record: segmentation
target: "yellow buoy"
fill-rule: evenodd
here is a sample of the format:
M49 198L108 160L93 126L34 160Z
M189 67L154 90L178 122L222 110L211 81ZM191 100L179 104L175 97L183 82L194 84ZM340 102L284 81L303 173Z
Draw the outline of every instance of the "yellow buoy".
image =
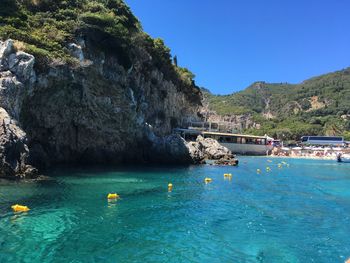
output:
M266 167L266 170L269 171L272 169L270 167Z
M171 192L173 188L173 187L172 183L169 183L168 186L168 192Z
M232 174L230 173L226 173L228 174L224 174L224 179L232 180Z
M209 183L213 181L212 180L211 178L205 178L204 182L205 180L205 183Z
M266 161L271 163L273 161L270 160L268 160Z
M258 172L256 173L261 173L261 170L259 169L255 170Z
M278 168L282 168L282 164L279 163L278 166Z
M116 193L109 193L107 197L109 199L117 199L121 197Z
M17 204L10 207L12 208L14 212L26 212L30 210L27 206L24 206Z

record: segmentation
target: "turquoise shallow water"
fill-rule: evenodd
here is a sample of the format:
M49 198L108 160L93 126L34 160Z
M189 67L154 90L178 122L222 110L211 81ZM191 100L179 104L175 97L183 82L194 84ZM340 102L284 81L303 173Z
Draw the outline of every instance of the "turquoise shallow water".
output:
M148 167L144 168L94 169L57 170L52 172L53 180L34 183L0 182L0 262L328 262L344 262L350 255L350 164L339 164L334 161L275 159L270 164L266 158L241 157L239 167L223 167L201 166L185 168ZM9 207L15 203L28 205L31 209L28 213L14 214ZM106 196L108 192L118 192L122 199L115 203L107 203ZM278 170L277 163L285 160L291 165ZM232 181L225 180L223 176L226 171L233 174ZM167 182L172 182L174 186L173 192L167 193ZM205 176L214 179L211 184L204 184ZM266 172L266 166L270 166L272 171ZM261 174L256 173L257 168L262 170Z

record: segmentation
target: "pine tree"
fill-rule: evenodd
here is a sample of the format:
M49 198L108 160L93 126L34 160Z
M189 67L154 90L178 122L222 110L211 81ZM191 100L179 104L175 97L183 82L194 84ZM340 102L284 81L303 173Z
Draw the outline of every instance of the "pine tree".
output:
M173 59L173 62L176 67L178 66L177 58L176 54Z

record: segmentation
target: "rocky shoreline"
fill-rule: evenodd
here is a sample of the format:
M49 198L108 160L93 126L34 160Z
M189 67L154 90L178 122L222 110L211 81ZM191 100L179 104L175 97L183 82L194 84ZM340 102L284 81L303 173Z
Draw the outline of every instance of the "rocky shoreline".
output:
M223 146L219 144L216 140L209 138L203 138L200 134L195 141L186 142L183 138L176 134L172 134L159 140L153 144L151 152L157 154L154 157L158 163L168 163L171 159L171 163L184 164L205 164L208 160L213 161L213 164L220 165L237 165L238 161L236 160L234 154L230 150Z
M214 165L234 165L232 166L238 165L238 161L233 153L227 148L219 144L216 140L209 138L203 138L200 134L194 142L188 142L187 145L188 146L190 155L194 163L202 164L209 160L212 160Z
M199 137L196 142L185 142L181 137L170 133L184 117L198 118L197 114L200 108L200 92L196 90L190 95L178 90L175 84L164 79L163 74L155 69L150 72L151 80L144 76L142 65L143 61L136 61L130 70L125 71L114 57L106 57L103 52L95 50L87 38L79 49L80 66L74 67L63 64L49 65L45 72L35 72L35 57L15 48L15 41L9 40L0 43L0 178L38 178L40 169L54 166L58 164L121 164L130 162L139 163L204 164L205 160L212 159L218 164L235 164L234 157L230 151L213 140ZM164 101L158 101L161 96Z

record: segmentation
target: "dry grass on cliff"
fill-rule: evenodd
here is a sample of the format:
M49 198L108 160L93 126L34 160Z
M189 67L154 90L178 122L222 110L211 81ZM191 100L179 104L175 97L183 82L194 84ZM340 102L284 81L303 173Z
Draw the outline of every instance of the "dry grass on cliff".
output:
M16 51L24 51L26 47L25 43L21 41L16 40L15 39L13 44Z

